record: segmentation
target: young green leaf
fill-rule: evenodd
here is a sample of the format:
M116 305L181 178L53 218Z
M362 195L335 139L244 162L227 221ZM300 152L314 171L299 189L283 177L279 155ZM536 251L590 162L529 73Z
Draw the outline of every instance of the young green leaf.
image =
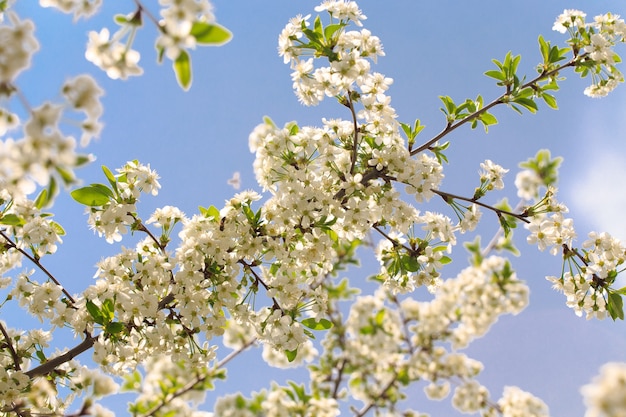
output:
M48 204L48 193L47 189L42 189L35 201L35 207L40 210Z
M193 23L190 33L196 40L197 43L203 45L210 45L217 46L222 45L228 42L232 39L232 33L224 27L215 23L199 22L197 21Z
M314 330L326 330L332 328L333 326L332 322L326 319L323 319L317 320L313 318L306 318L301 321L302 324L307 327Z
M191 61L189 54L185 50L181 50L180 54L173 64L173 68L179 85L184 89L182 90L188 91L191 85L192 80L192 76Z
M623 301L622 296L618 293L611 291L608 294L607 308L610 315L613 320L619 319L624 321Z
M85 187L80 188L75 190L70 193L73 199L78 202L85 205L90 206L102 206L109 202L110 198L112 194L106 186L98 184L92 184L92 185ZM104 191L104 189L108 190L109 192Z
M11 213L7 213L9 214L5 214L0 217L0 224L2 224L12 226L20 226L25 224L25 220L15 214Z
M86 305L87 310L93 319L95 323L102 325L106 324L105 323L103 315L99 307L94 303L90 300L87 300Z

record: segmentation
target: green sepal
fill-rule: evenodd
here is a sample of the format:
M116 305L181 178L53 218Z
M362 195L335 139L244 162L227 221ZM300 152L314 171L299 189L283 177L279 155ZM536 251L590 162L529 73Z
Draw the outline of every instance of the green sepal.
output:
M296 349L292 350L287 350L286 349L285 354L288 360L288 362L293 362L297 356L298 350Z

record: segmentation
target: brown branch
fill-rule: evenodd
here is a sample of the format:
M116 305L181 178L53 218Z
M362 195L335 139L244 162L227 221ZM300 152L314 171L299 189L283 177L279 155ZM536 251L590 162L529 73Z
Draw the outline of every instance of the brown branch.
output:
M92 347L97 339L97 336L92 336L88 333L86 333L86 338L80 344L63 354L53 358L42 364L24 373L31 378L31 379L36 376L46 375L54 371L59 366L71 360Z
M352 154L351 159L350 174L353 174L357 159L358 155L358 146L359 142L358 137L359 129L358 127L356 114L354 108L354 104L351 96L351 92L349 89L347 95L348 99L347 106L350 110L352 116L354 133Z
M183 395L192 390L199 384L203 383L210 375L206 375L197 377L188 383L183 387L166 398L159 404L148 410L143 416L147 417L149 416L153 416L174 399ZM214 369L214 371L223 367L234 358L246 350L256 342L258 338L254 337L238 349L229 354L219 362Z
M413 156L429 148L443 137L455 130L459 127L475 119L497 105L507 103L507 99L510 95L510 92L507 88L507 92L480 109L457 122L452 124L447 124L445 128L440 133L419 147L411 151L409 155ZM581 55L574 58L567 63L550 71L542 73L530 81L519 87L520 91L521 90L534 85L540 81L553 76L563 69L569 67L577 65L575 64L585 55Z
M531 223L526 217L529 215L523 213L519 214L497 208L480 202L474 199L456 195L438 190L432 188L431 191L440 196L449 204L448 200L449 198L454 199L465 201L475 204L488 209L500 215L503 214L511 216L526 223Z
M21 370L19 357L13 346L11 339L1 321L0 323L0 330L2 333L5 339L12 358L14 362L15 368L17 371Z
M0 230L0 234L6 241L10 248L15 249L27 258L33 263L43 272L47 275L49 279L53 281L56 285L60 287L63 293L72 304L77 303L74 299L53 275L42 265L38 259L32 256L27 252L21 248L17 247L16 243L14 242L6 235L4 230Z

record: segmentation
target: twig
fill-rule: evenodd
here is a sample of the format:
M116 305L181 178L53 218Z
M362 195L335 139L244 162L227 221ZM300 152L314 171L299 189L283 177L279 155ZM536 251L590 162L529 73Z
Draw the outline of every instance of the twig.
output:
M0 323L0 330L2 333L6 341L9 350L13 359L15 366L15 370L18 370L17 371L21 370L19 357L13 346L11 339L1 321Z
M454 124L449 124L437 135L419 147L411 151L409 155L413 156L425 150L445 136L468 122L473 120L493 107L499 104L503 104L507 102L505 99L510 95L510 91L507 90L507 92L480 109ZM522 85L519 89L522 90L556 74L563 69L571 66L575 66L578 61L586 55L581 55L574 58L565 64L548 72L542 73L532 80Z
M26 257L32 262L53 281L56 285L60 287L63 293L72 304L77 303L74 299L60 283L40 262L40 261L21 248L17 247L16 243L11 240L5 233L4 230L0 230L0 234L7 242L10 247L16 250Z
M36 376L46 375L54 371L56 367L71 360L92 347L97 339L97 336L92 336L88 333L86 333L86 338L78 345L62 355L55 357L40 365L24 373L31 379Z

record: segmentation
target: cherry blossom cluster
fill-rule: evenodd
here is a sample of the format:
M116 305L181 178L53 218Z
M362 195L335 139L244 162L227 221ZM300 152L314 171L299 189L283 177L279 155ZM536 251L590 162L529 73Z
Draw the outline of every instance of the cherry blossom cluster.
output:
M569 9L559 16L554 24L553 29L561 33L568 32L571 37L569 42L573 49L575 55L580 55L583 59L578 66L583 77L591 73L592 84L584 90L585 94L591 97L602 97L613 91L619 83L624 81L623 74L614 66L620 60L613 50L616 43L626 41L626 23L617 15L609 13L595 17L593 23L585 23L586 14L578 10Z
M499 103L536 110L535 98L554 104L544 90L556 89L556 72L571 65L595 83L584 92L592 96L606 95L622 78L612 46L624 41L625 27L619 16L607 14L587 25L582 12L567 10L557 20L553 29L569 33L573 61L558 67L565 51L539 40L545 63L537 80L522 85L515 72L519 58L508 54L497 70L488 72L507 92L486 107L481 97L458 104L443 96L447 125L440 135L415 148L416 137L423 126L399 123L387 91L393 80L371 69L384 50L380 39L362 27L366 17L354 1L326 0L314 11L326 13L329 21L307 15L291 19L279 36L279 54L291 68L294 93L308 107L332 97L346 110L346 119L322 119L321 126L279 125L267 117L248 137L258 183L268 198L250 190L237 193L221 207L203 207L190 217L174 206L160 207L144 222L136 209L143 194L158 195L160 178L150 166L133 160L113 172L104 166L105 182L75 189L70 195L86 207L89 228L110 243L120 242L128 232L141 236L136 244L98 262L94 283L78 295L71 295L40 261L44 256L55 253L64 230L43 210L52 203L59 179L68 186L75 182L73 170L91 159L75 152L77 140L58 126L67 111L79 114L80 144L84 146L101 131L101 91L92 78L82 75L67 81L61 89L64 104L49 102L28 111L24 124L14 112L0 107L0 285L10 300L53 329L69 327L81 342L72 349L50 353L52 332L40 330L19 331L0 321L0 413L59 415L77 397L85 398L80 414L113 415L93 401L122 389L139 393L130 411L137 415L202 415L196 408L215 381L225 377L224 365L231 357L217 361L218 339L237 352L261 343L265 362L283 368L308 364L311 385L274 385L248 399L237 393L217 400L216 415L247 416L338 416L343 405L361 403L360 417L372 409L391 416L418 413L402 409L406 386L421 380L427 398L448 398L459 411L490 416L548 416L546 404L516 387L506 387L497 401L477 379L483 365L461 352L474 340L484 335L502 314L518 314L528 303L528 289L504 258L487 255L493 248L513 250L509 235L517 221L527 222L528 242L565 258L563 275L549 278L578 315L622 317L621 292L612 287L626 255L626 247L608 234L591 233L580 249L574 248L575 231L566 207L554 198L557 161L541 150L515 179L519 197L534 204L516 211L504 203L488 205L483 198L503 188L506 169L488 159L481 164L474 194L466 198L442 190L445 135L465 123L489 125L497 121L487 110ZM190 87L189 50L197 45L225 43L231 35L217 24L207 0L160 0L160 22L138 0L136 12L115 18L121 28L111 35L108 29L90 33L86 57L116 79L140 74L139 53L131 48L137 30L147 18L158 27L157 53L172 60L180 85ZM7 11L8 21L0 26L1 95L9 97L18 92L14 78L27 67L39 45L33 35L34 24ZM442 267L448 263L459 234L475 230L484 210L496 213L506 238L485 248L469 244L473 262L455 278L442 279ZM356 296L356 289L335 277L340 269L356 261L355 250L371 238L380 268L372 280L379 285L373 295ZM605 367L595 385L583 389L592 416L615 415L618 387L625 377L620 364ZM101 2L40 0L43 7L55 7L77 18L94 14ZM442 213L417 210L436 195L451 207L455 220ZM41 280L29 269L7 279L4 274L28 261L47 276ZM73 358L90 349L99 370L88 369ZM432 294L426 302L405 296L423 286ZM23 126L23 139L4 138L8 131ZM328 330L320 346L312 343L313 331ZM33 200L28 197L38 186L48 187ZM125 378L122 387L104 373ZM352 303L346 318L343 301Z
M576 236L573 220L564 216L569 211L565 205L556 201L555 195L556 189L549 187L544 197L526 211L534 214L526 226L529 232L526 242L537 246L540 251L548 250L553 255L561 255L563 259L563 271L561 276L546 276L547 280L553 283L553 288L563 293L566 297L566 305L574 310L579 317L584 313L588 319L594 318L603 319L610 315L613 319L621 317L621 290L612 287L622 269L621 265L626 261L626 246L619 240L606 233L590 232L581 249L575 248L574 243ZM524 170L518 175L516 183L519 188L518 194L523 197L537 194L537 172L530 170Z
M91 77L84 75L66 81L60 90L65 102L57 103L48 101L33 109L20 92L16 83L17 76L29 66L33 55L40 47L34 35L34 23L29 20L21 20L13 11L6 11L7 19L0 24L0 36L3 46L0 52L0 79L2 83L0 94L5 100L0 108L0 135L3 139L0 149L0 180L4 202L22 199L36 190L37 185L46 187L54 181L53 187L49 191L52 195L56 186L55 176L66 185L70 185L75 179L73 169L91 160L89 156L78 154L76 140L67 130L71 131L76 128L69 123L63 131L60 126L61 120L69 120L79 127L81 145L86 146L91 139L98 136L102 126L99 119L103 111L100 101L103 92ZM24 108L27 118L23 123L20 119L21 112L11 108L15 102L14 97L19 97L19 105ZM23 137L19 138L8 137L17 127L21 128ZM76 113L84 115L83 120L73 120Z
M130 76L137 76L143 74L143 69L139 66L140 52L131 48L138 30L146 19L156 26L159 33L155 42L158 63L165 56L174 63L173 68L179 84L186 90L191 86L191 65L188 51L194 49L198 45L219 45L229 41L232 36L229 31L216 23L212 5L208 0L186 0L182 1L166 0L159 0L161 20L156 18L140 1L135 1L137 8L134 12L127 15L117 15L114 22L121 27L111 34L108 28L104 28L99 31L90 31L85 55L86 59L105 71L111 79L126 79ZM41 0L47 6L54 6L67 13L73 12L76 18L82 16L89 16L100 6L101 0L93 1L64 2L47 0Z
M274 402L280 400L283 410L289 410L291 415L323 415L334 416L339 414L339 404L334 398L356 400L366 405L377 404L384 398L388 403L389 415L406 415L412 411L402 408L402 412L395 408L404 397L403 389L412 382L421 381L428 382L424 393L430 398L439 400L447 397L454 385L453 404L460 412L507 416L528 415L547 416L547 406L539 399L514 387L507 387L497 403L490 400L488 390L475 379L482 369L482 364L457 351L488 331L489 327L503 314L518 314L528 303L528 287L518 279L505 259L494 256L464 270L455 278L444 281L435 292L435 298L431 301L420 302L410 298L401 300L383 287L373 295L359 297L353 302L345 325L339 325L343 320L339 311L332 311L330 315L338 324L329 331L322 344L324 351L319 361L309 367L313 396L300 393L293 387L273 386L269 392L264 391L247 400L240 394L219 398L215 410L217 415L228 412L235 416L249 416L259 402L268 415L279 415ZM349 381L337 391L343 373ZM243 338L234 346L242 346Z
M626 363L612 363L604 364L600 370L600 374L594 377L591 383L582 387L581 391L583 395L585 403L588 408L585 417L602 417L619 416L624 414L624 399L626 396Z

